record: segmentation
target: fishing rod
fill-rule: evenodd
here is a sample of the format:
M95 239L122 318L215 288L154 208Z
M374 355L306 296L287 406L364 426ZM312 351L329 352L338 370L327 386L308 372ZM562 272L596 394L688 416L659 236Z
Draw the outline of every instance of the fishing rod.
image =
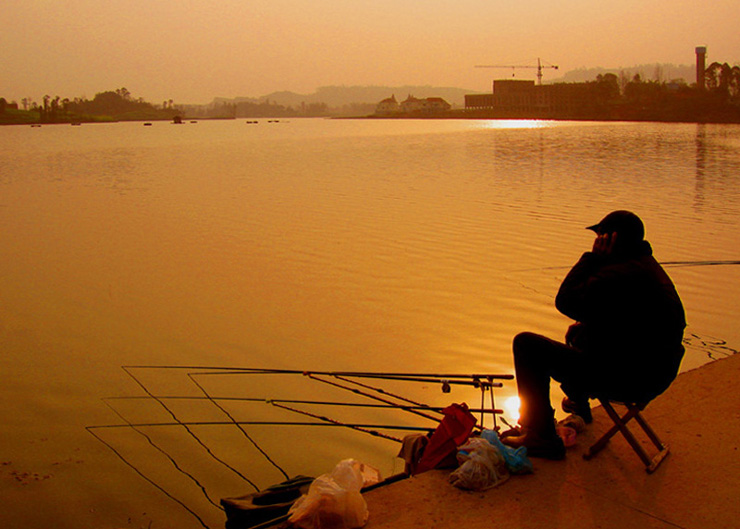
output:
M721 266L740 265L740 260L694 260L692 261L663 261L658 263L665 267L679 267L702 266ZM571 266L555 266L535 268L515 270L511 272L528 272L550 270L563 270L572 268L572 264Z
M424 405L382 404L362 403L358 403L338 401L324 401L292 399L274 399L242 397L222 397L214 396L210 397L190 396L180 396L176 395L166 396L157 395L155 399L166 400L225 401L242 402L269 403L275 402L289 404L304 404L326 406L349 407L384 409L413 409L432 410L441 412L445 407L436 407ZM148 396L114 396L112 397L107 397L103 400L153 400ZM476 413L484 413L489 414L494 413L501 414L504 410L496 409L493 410L487 409L470 408L469 411Z
M490 381L494 377L488 376L474 376L470 381L463 377L455 378L446 378L443 376L432 375L426 376L422 375L410 376L375 374L367 374L359 375L348 373L337 372L330 375L337 377L349 377L370 378L387 380L408 381L446 384L465 385L477 387L482 383L480 379L484 378ZM490 382L498 387L503 387L503 384L499 382L496 383Z
M353 388L328 380L312 375L308 375L311 379L352 392L359 395L392 405L396 405L396 403L378 396L370 394L360 390ZM376 388L364 385L358 382L345 379L341 377L336 377L342 380L359 385L380 393L388 395L394 398L408 402L417 406L424 406L423 404L412 401L408 399L390 394L381 388ZM418 410L406 410L411 413L431 420L439 423L439 419Z
M290 369L248 368L237 367L136 365L123 368L136 380L129 371L135 369L185 369L202 371L197 373L187 373L191 379L211 402L236 424L232 416L212 396L208 394L203 386L195 381L194 376L260 374L302 375L310 378L368 398L374 399L401 410L406 411L436 422L440 419L423 412L430 411L441 415L440 409L434 409L425 404L419 403L377 387L361 383L347 377L431 383L441 383L443 392L448 393L453 385L470 386L481 389L480 428L484 425L485 392L489 391L491 395L491 411L495 429L496 425L496 415L503 413L495 408L493 389L503 387L502 383L493 381L497 379L509 380L513 379L513 374L449 373L375 372L359 371L310 371ZM411 406L403 405L320 377L321 375L332 377L411 404ZM239 427L242 432L271 463L285 473L254 441L243 428ZM174 417L173 412L160 400L162 406ZM148 392L149 396L156 399L152 393Z
M130 369L160 369L211 370L215 373L198 373L202 374L220 374L233 373L237 374L292 375L302 375L345 376L392 379L402 380L402 377L412 377L423 382L442 382L447 379L450 383L462 383L458 380L470 379L468 380L483 379L513 380L514 375L508 374L475 373L467 374L456 373L440 374L435 373L393 372L389 373L381 372L349 371L333 371L257 368L252 368L228 366L161 365L129 365L121 367L125 370Z
M347 377L369 378L376 379L423 382L430 383L434 382L441 383L443 392L448 393L452 384L466 385L479 388L484 392L495 387L502 387L501 382L493 382L494 379L512 379L514 375L506 374L459 374L387 373L344 371L319 371L313 372L294 370L262 370L255 368L245 368L247 371L237 368L232 368L222 371L206 371L192 374L200 376L210 375L215 376L247 374L300 374L309 378L365 397L370 398L434 421L439 423L439 419L420 410L427 410L442 413L437 410L431 410L429 406L411 400L389 392L381 388L360 383ZM405 407L395 402L334 382L321 378L322 374L351 383L411 404L413 407ZM492 403L492 413L496 413L495 407ZM154 368L151 366L139 366L145 368ZM483 422L483 414L480 421ZM494 414L494 425L496 420Z
M425 374L407 375L398 373L392 374L365 372L319 371L275 370L252 370L246 371L236 368L226 370L197 372L198 375L212 375L217 376L254 374L299 374L311 378L317 376L330 376L338 378L346 377L367 378L387 380L422 382L429 383L441 383L443 393L449 393L451 385L471 386L477 388L485 385L499 388L504 386L499 382L493 382L494 379L512 380L514 376L509 374L475 375L437 375ZM135 366L131 368L160 368L157 366ZM169 366L168 368L187 368L187 366Z
M674 267L685 266L713 266L736 265L740 265L740 261L736 260L705 260L703 261L667 261L660 263L664 266Z
M247 371L237 368L232 368L222 371L208 371L197 373L197 375L269 374L300 374L314 380L340 388L371 399L378 400L387 404L437 422L440 420L421 411L426 410L441 413L441 411L432 409L428 406L389 392L381 388L360 383L347 377L369 378L376 379L433 383L442 383L442 391L446 393L450 391L450 386L454 384L470 386L480 388L483 394L488 390L502 387L502 383L492 381L496 379L503 379L510 380L514 376L510 374L469 374L389 373L346 371L317 371L313 372L296 370L243 368ZM324 379L321 375L330 376L390 397L407 402L414 406L406 407L394 402ZM494 413L494 426L496 423L495 414L503 412L496 410L492 396L492 413ZM481 412L481 423L483 423L483 412ZM481 410L485 407L481 404Z
M440 422L440 418L431 416L418 410L433 411L443 416L443 408L435 408L414 401L387 391L382 388L371 386L345 377L333 376L338 379L391 397L400 400L413 404L414 406L408 406L400 405L368 393L339 384L334 382L309 375L313 379L334 386L344 389L363 396L391 404L399 409L413 413L436 422ZM475 427L482 430L484 426L484 414L489 413L493 414L494 430L497 426L496 415L504 412L495 408L495 403L493 393L493 387L499 385L491 382L482 382L477 386L481 388L481 406L480 410L474 410L481 413L481 419L480 424ZM489 390L491 394L491 411L485 410L484 399L486 390Z
M352 425L335 420L327 417L312 413L285 405L273 402L270 402L273 406L293 412L308 416L325 422L326 423L338 426L342 426L367 433L374 436L383 438L401 443L404 442L400 439L371 429L356 425Z
M432 432L434 428L416 426L377 424L353 423L345 423L328 419L327 422L289 421L235 421L239 425L276 426L301 426L324 427L349 427L372 428L388 430ZM170 422L148 422L120 424L109 424L88 426L85 428L91 430L104 429L140 428L161 427L196 426L230 426L236 424L231 421L174 421ZM300 413L302 410L296 410Z
M423 411L431 411L442 415L442 408L433 408L429 406L389 392L380 388L361 383L348 377L368 378L403 381L430 382L442 382L442 391L446 393L450 391L450 384L460 384L481 388L483 397L487 388L491 393L492 410L494 426L496 422L495 413L503 413L495 408L492 391L494 387L502 387L501 382L493 382L495 377L510 379L514 375L507 375L425 374L361 372L308 372L302 371L301 375L384 403L387 407L409 412L433 421L438 424L441 420ZM216 406L254 443L233 417L195 380L196 376L235 374L244 374L244 372L231 370L227 371L188 373L188 375L210 401ZM412 406L403 405L326 379L318 375L324 373L329 376L411 404ZM278 400L271 400L270 403L277 407L327 422L343 425L340 421L289 406ZM288 371L293 371L286 374L298 374L297 370L281 370L257 371L250 367L246 374L284 374ZM353 429L395 441L403 442L397 438L356 426L346 426ZM484 403L482 399L480 412L482 429L484 418ZM260 450L275 465L264 451ZM470 377L475 377L471 380L466 380Z
M514 375L500 374L424 373L404 372L385 373L360 371L312 371L289 369L248 368L228 366L203 366L127 365L122 367L147 396L127 397L112 397L106 400L123 399L147 399L156 401L172 418L172 422L132 422L112 408L126 424L113 424L88 427L88 431L116 453L123 461L160 490L164 490L129 462L111 445L103 440L96 432L108 428L129 428L144 436L151 445L168 457L178 471L182 472L197 484L209 502L217 506L203 486L148 436L144 429L160 427L182 427L211 457L237 474L259 491L258 487L250 480L223 460L217 457L195 433L192 428L214 426L236 426L268 460L285 475L285 473L248 434L244 428L248 426L279 427L343 427L401 443L401 439L383 432L398 431L431 433L442 420L429 413L442 414L443 408L430 406L352 379L366 379L433 384L441 383L443 392L449 392L451 385L472 386L493 392L493 387L503 386L495 380L511 380ZM302 399L272 399L211 395L196 378L208 375L261 375L299 375L335 386L381 403L359 403ZM352 422L344 422L302 409L295 405L396 409L413 413L434 421L435 427L428 427ZM186 370L189 378L199 389L203 396L157 395L151 390L135 375L134 371L144 369L175 370ZM263 402L284 410L312 418L316 421L238 421L222 404L237 401L250 402ZM214 404L229 420L220 421L183 421L166 402L177 399L206 400ZM486 410L482 399L480 409L470 411L481 414L481 423L485 414L493 414L495 423L497 414L504 413L496 408L491 394L491 410ZM358 386L362 389L338 383L337 380L347 384ZM184 506L179 500L168 494L168 496ZM385 398L372 393L384 394Z
M481 412L481 422L478 428L483 429L484 423L484 413L488 412L485 410L484 399L486 391L490 391L491 399L491 412L493 415L494 429L496 426L496 415L504 412L500 410L496 410L493 392L494 387L502 387L501 383L492 382L491 380L483 381L476 379L473 386L481 389L481 406L480 410L475 410ZM389 395L397 399L412 403L427 410L434 411L441 414L443 408L438 408L434 409L431 407L391 393L381 388L367 385L354 380L348 379L344 377L334 376L345 381L380 393ZM449 385L443 384L442 390L445 394L450 391Z

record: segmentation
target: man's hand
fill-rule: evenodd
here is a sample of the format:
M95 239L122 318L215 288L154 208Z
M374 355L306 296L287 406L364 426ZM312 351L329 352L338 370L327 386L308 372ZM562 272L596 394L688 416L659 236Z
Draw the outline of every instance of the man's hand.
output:
M573 347L577 340L577 336L583 332L583 324L579 322L574 322L576 323L571 324L566 332L565 337L565 343L570 346Z
M603 256L608 256L612 254L614 249L617 238L617 233L615 232L609 233L599 234L595 240L593 246L592 252L596 254Z

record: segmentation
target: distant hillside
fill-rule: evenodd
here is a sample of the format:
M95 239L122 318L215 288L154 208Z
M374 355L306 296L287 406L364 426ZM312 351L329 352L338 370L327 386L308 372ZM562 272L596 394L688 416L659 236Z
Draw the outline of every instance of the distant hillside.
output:
M460 88L424 86L398 86L394 87L382 86L326 86L318 88L313 94L300 94L286 91L273 93L255 98L238 97L233 99L217 98L212 104L237 103L245 102L258 103L269 101L275 104L293 107L299 107L303 104L323 103L332 108L338 108L355 104L375 104L384 99L394 95L399 102L405 99L409 94L418 98L441 97L454 106L464 106L464 95L474 91Z
M375 105L384 99L394 95L399 103L411 95L418 98L441 97L455 107L464 107L464 98L465 94L480 93L482 90L472 90L463 88L407 85L408 86L324 86L309 94L303 94L287 91L280 91L257 97L215 98L207 107L222 107L228 105L251 104L255 105L268 104L298 109L311 105L325 105L329 113L336 109L355 106L355 110L363 105ZM562 77L554 79L545 79L545 83L571 83L593 81L600 74L613 73L619 76L623 74L629 80L639 73L643 80L669 81L676 79L683 79L690 84L695 81L695 65L648 64L621 68L584 68L566 72Z

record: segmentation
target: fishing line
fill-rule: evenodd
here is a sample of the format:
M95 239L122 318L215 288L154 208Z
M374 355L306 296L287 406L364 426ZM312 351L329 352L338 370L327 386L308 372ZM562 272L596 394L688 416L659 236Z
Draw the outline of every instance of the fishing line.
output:
M250 484L258 493L260 491L259 487L252 481L236 469L215 455L212 451L187 425L183 424L183 427L194 440L203 447L204 450L215 460ZM132 374L128 368L123 367L124 371L144 390L146 394L154 400L177 422L181 422L176 415L163 401L159 399L142 383Z
M299 426L328 426L345 427L397 442L402 440L377 430L433 431L429 428L388 425L346 423L287 405L296 404L335 406L349 406L398 409L412 413L433 421L438 424L441 419L423 412L428 411L440 414L444 408L433 407L346 377L370 378L443 384L443 391L451 384L471 385L481 388L483 395L487 389L491 391L491 411L485 410L483 399L480 411L483 421L483 413L493 413L495 426L497 412L493 396L493 387L501 387L500 383L492 382L493 378L512 379L514 375L481 375L349 372L311 372L295 370L199 366L143 366L121 366L127 375L143 390L146 396L117 398L141 398L154 400L167 412L174 422L170 423L148 423L134 424L107 402L106 403L126 424L100 426L88 428L109 428L126 427L132 429L142 436L171 462L175 469L187 477L200 488L206 499L218 509L223 510L209 495L206 489L196 478L181 467L174 458L158 445L140 428L159 426L177 426L182 428L215 460L236 474L258 491L257 485L233 467L215 455L190 427L194 426L227 425L237 426L242 433L267 460L288 479L288 474L261 448L242 426L247 425ZM244 375L267 374L300 374L314 380L381 402L381 404L279 399L272 400L231 397L218 397L211 395L195 377L203 375L227 375L232 374ZM189 370L188 378L202 393L203 397L167 396L156 396L132 371L136 369ZM222 405L220 401L245 401L264 402L291 412L314 418L322 422L239 421ZM230 421L182 421L164 401L169 399L188 399L207 400L221 411ZM199 520L202 526L208 528L197 514L134 466L109 444L91 431L93 435L111 449L121 459L147 481L178 503ZM406 405L324 378L328 376L408 404ZM481 383L480 378L487 378L488 382Z
M202 371L198 374L221 375L235 374L240 375L283 375L288 374L340 376L348 376L365 378L401 379L398 377L417 377L419 381L432 382L442 382L446 380L454 384L472 384L465 379L499 379L510 380L515 377L510 374L438 374L416 373L388 373L353 371L315 371L288 369L251 368L228 366L202 366L182 365L178 366L168 365L129 365L121 368L126 369L149 369ZM214 370L209 373L205 370Z
M702 337L695 333L691 333L690 335L684 338L683 343L688 346L695 346L692 342L692 338L698 340L700 345L704 350L707 357L712 360L716 360L718 357L714 355L720 354L724 357L732 356L734 354L738 354L739 351L727 345L727 341L722 339L711 337Z
M308 377L314 380L352 392L359 395L392 405L397 404L382 398L362 391L345 386L344 385L309 374ZM352 383L378 392L382 394L386 394L394 398L408 402L417 406L422 406L424 405L411 400L390 394L384 390L365 385L358 382L340 377L334 377L347 382ZM439 419L417 410L408 410L409 412L431 420L439 423Z
M368 424L358 423L343 423L339 422L331 423L303 422L297 421L237 421L237 424L246 425L275 426L315 426L319 427L342 426L351 426L365 428L373 428L393 430L422 431L429 432L433 428L425 427L398 425ZM169 427L186 425L191 426L216 426L233 425L234 423L230 421L180 421L176 422L156 422L142 423L120 424L112 424L91 426L88 428L105 429L165 427Z
M312 413L287 406L278 403L270 402L273 406L321 420L326 422L364 432L374 436L383 438L401 443L403 442L401 439L373 430L368 429L363 427L344 423L324 416L320 416Z
M204 522L200 516L191 509L183 502L174 496L143 473L135 466L130 462L117 450L93 431L93 429L100 427L91 426L93 427L86 427L87 431L100 442L110 449L117 457L138 474L138 475L157 489L170 499L178 504L194 517L204 529L210 529L210 527Z
M225 414L254 447L264 456L266 460L282 473L286 480L291 478L262 448L246 431L225 408L215 401L200 383L193 378L199 373L188 373L188 376L191 380L203 393L210 402Z
M660 262L661 266L668 267L679 267L702 266L717 266L740 265L740 260L697 260L693 261L666 261ZM555 266L535 268L515 270L511 270L510 272L529 272L551 270L563 270L572 268L572 264L571 266Z
M668 261L660 263L664 266L673 267L700 266L713 266L736 265L740 265L740 261L736 260L707 260L705 261Z
M241 397L226 397L214 396L208 397L168 395L160 395L156 397L161 400L204 400L245 402L266 403L275 402L289 404L304 404L326 406L347 407L408 410L414 409L427 410L441 412L446 408L423 405L418 406L399 404L380 404L332 401L327 401L292 399L276 399ZM113 397L107 397L108 400L151 400L151 397L145 396L117 396ZM503 413L503 410L493 409L470 408L471 413L493 413L498 414ZM238 424L273 424L268 422L254 423L250 421L234 421ZM184 424L193 425L192 421L180 421ZM217 422L207 422L206 424L217 424ZM228 422L224 422L221 424L233 424Z
M410 381L419 382L476 386L480 385L480 379L487 379L491 382L494 378L505 379L513 379L513 375L421 375L389 375L380 373L376 374L365 374L359 375L351 373L334 372L328 374L335 377L349 376L350 377L369 378L402 381ZM495 383L497 387L502 387L502 383Z
M108 403L106 399L102 399L105 404L120 418L127 424L125 426L132 429L147 440L149 444L167 458L175 468L177 470L191 480L202 492L207 500L213 505L220 510L224 509L211 498L203 484L194 476L182 468L180 466L176 460L165 450L155 443L150 436L145 433L132 423L121 413ZM177 421L175 424L180 424L177 418L172 417ZM147 481L152 482L148 478Z

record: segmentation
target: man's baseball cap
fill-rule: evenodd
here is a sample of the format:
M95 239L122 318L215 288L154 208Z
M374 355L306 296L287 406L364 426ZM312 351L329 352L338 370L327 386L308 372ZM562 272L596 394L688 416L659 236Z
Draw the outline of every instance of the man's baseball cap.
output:
M586 229L592 230L599 234L606 233L616 232L621 240L633 241L638 242L644 239L644 226L640 218L635 214L629 211L623 210L618 210L610 213L603 218L599 223L587 227Z

